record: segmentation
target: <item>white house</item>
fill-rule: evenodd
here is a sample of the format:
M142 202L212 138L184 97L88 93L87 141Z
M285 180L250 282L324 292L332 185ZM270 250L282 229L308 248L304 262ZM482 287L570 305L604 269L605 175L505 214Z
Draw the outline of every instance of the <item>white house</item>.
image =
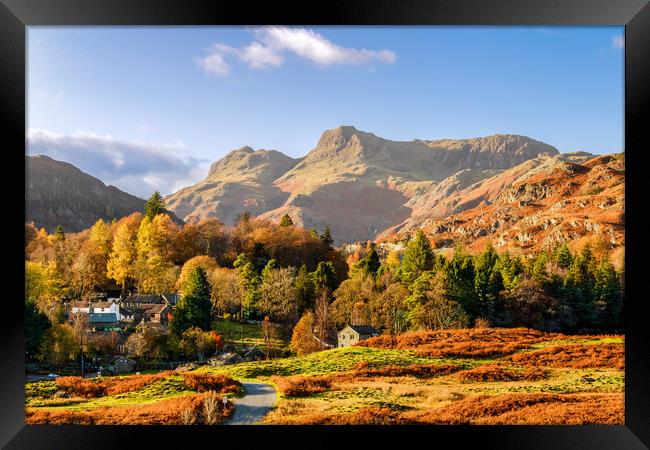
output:
M128 312L113 301L106 301L102 302L72 302L71 313L89 313L87 314L114 313L118 321L121 321L128 318Z

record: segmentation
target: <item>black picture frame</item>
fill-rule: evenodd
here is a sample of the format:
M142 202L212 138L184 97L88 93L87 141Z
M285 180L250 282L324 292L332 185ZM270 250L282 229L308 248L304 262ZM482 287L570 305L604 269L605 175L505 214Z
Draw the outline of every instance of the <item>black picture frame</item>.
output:
M316 442L342 446L354 434L367 445L379 445L390 436L410 445L436 445L446 440L456 446L471 444L485 448L533 448L638 449L650 447L650 336L643 289L643 250L648 248L643 218L644 153L650 151L648 132L650 101L650 6L648 0L408 0L342 0L285 4L274 2L239 2L148 0L0 0L0 121L5 127L4 161L12 176L21 177L18 168L23 168L26 130L26 27L38 25L261 25L265 24L308 25L625 25L625 78L626 222L626 321L625 426L434 426L381 428L377 427L259 427L196 427L150 426L143 427L33 426L24 425L24 354L23 303L17 300L22 295L24 272L18 261L25 256L23 244L17 237L25 230L19 211L24 209L24 200L6 184L12 207L4 214L5 242L5 261L16 272L5 279L9 288L3 302L4 324L0 327L3 365L0 395L2 402L0 441L8 449L66 448L131 448L137 440L151 448L167 448L174 440L198 447L200 438L220 445L225 437L245 440L244 448L254 448L270 439L289 446ZM279 439L278 433L291 434Z

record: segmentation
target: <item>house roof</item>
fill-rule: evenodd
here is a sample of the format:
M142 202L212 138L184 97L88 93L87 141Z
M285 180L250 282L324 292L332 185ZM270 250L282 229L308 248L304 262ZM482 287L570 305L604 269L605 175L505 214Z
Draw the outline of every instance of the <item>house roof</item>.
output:
M373 327L369 325L348 325L348 327L352 329L356 332L361 335L379 335L379 332Z
M123 301L126 303L154 303L161 304L165 302L161 295L155 294L131 294Z
M168 305L164 304L141 304L137 309L143 310L141 311L144 312L151 314L157 314L162 313L167 307L168 309Z
M80 308L89 308L87 307L91 306L94 308L108 308L114 303L111 301L96 301L92 302L84 301L81 302L77 301L71 303L72 308L73 307Z
M115 313L90 313L88 319L88 323L114 323L118 322L117 317Z
M175 305L178 301L180 296L176 293L163 293L162 296L166 301L173 305Z

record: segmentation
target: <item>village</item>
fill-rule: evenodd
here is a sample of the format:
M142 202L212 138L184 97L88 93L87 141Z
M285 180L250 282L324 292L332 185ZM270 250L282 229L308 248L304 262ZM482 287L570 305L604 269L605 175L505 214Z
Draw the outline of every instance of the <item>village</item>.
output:
M170 320L179 298L178 293L148 294L130 294L124 298L109 296L118 292L95 293L89 301L72 301L66 306L65 318L71 324L80 323L88 340L105 338L111 341L113 351L98 357L84 360L84 355L80 354L78 359L65 365L61 369L68 374L79 374L86 377L136 373L148 369L176 369L180 371L188 370L203 365L219 366L266 359L279 356L271 352L264 352L264 346L242 339L239 332L229 333L224 340L219 336L219 343L215 343L214 353L205 357L194 358L184 361L157 361L153 363L130 358L130 351L126 341L135 333L145 334L152 332L159 334L168 334ZM369 325L357 324L349 324L337 332L331 332L321 341L317 336L317 329L312 330L315 344L322 349L340 348L354 345L360 341L380 335L379 331ZM264 322L247 319L242 324L231 320L231 325L245 326L250 334L250 330L259 327L261 335ZM31 379L54 378L60 375L56 373L49 373L46 377L32 376ZM43 373L37 366L32 364L33 373ZM227 319L219 318L222 323Z

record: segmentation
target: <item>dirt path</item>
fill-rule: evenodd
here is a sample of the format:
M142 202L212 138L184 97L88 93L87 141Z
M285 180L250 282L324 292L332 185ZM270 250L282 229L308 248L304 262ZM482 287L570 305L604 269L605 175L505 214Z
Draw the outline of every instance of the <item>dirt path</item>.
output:
M230 418L225 424L228 425L245 425L254 424L262 420L267 413L271 410L276 401L276 393L274 387L268 384L247 382L243 382L245 393L244 397L232 399L235 406L234 412Z

